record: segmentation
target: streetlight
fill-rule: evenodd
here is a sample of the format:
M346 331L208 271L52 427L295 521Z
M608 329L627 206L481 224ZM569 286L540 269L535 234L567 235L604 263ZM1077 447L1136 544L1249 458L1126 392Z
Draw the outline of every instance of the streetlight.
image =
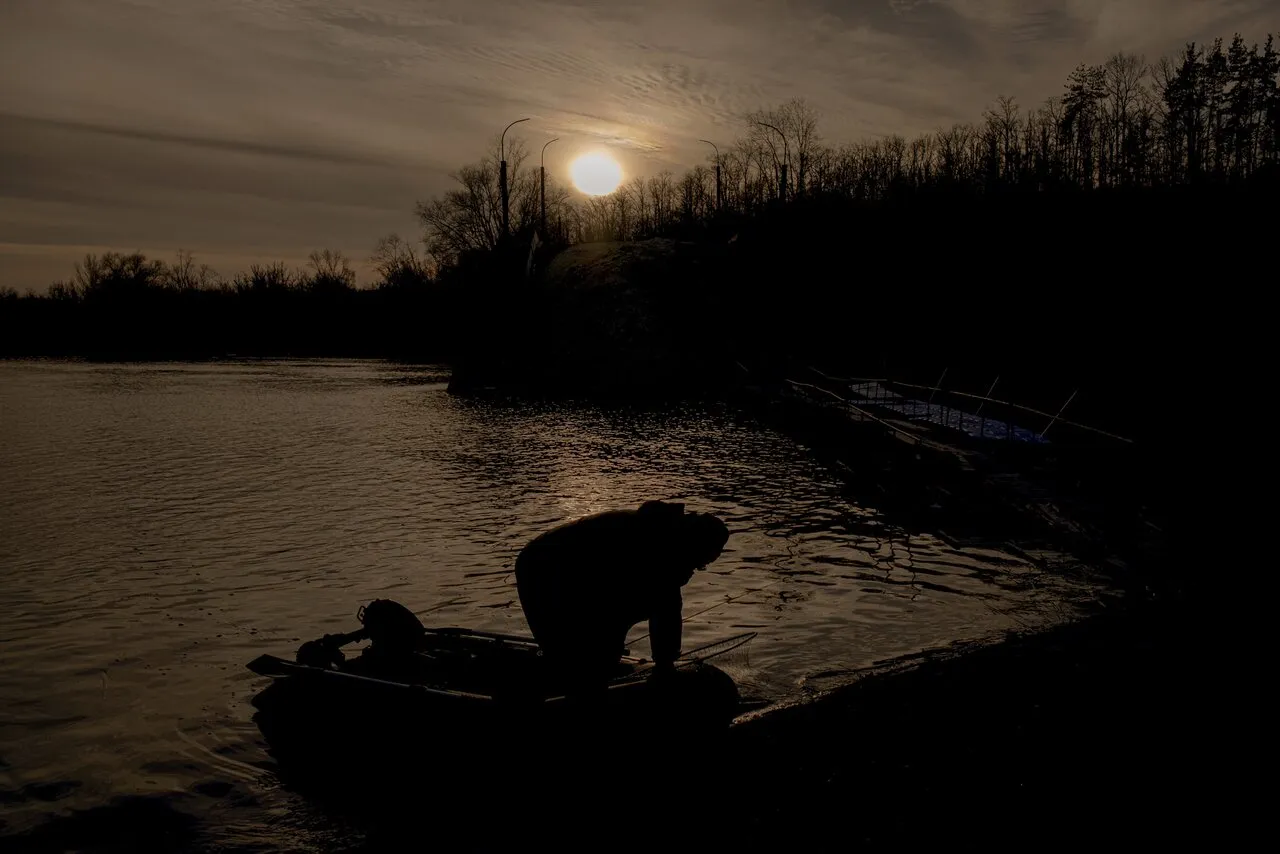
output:
M509 124L504 130L500 138L500 192L502 211L502 238L509 236L509 221L507 169L507 163L505 159L505 133L515 124L531 120L528 118L521 118Z
M545 188L545 150L549 145L558 140L558 137L545 142L541 152L540 167L540 226L542 235L542 239L546 240L546 211Z
M719 150L715 143L704 139L698 140L712 146L715 151L716 163L716 196L717 212L722 212L722 194L721 171L721 162Z
M785 134L780 129L773 125L762 121L756 120L757 124L775 131L782 139L784 147L784 161L782 165L779 192L780 196L785 202L787 186L787 175L789 163L789 148Z

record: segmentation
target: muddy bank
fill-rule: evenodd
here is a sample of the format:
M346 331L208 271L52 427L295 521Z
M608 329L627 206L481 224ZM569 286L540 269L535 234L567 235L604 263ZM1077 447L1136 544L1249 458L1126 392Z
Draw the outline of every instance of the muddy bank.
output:
M680 745L675 757L636 756L621 774L626 784L591 796L582 780L560 783L584 808L566 815L557 796L535 808L527 829L588 848L593 838L627 850L649 850L664 839L679 839L724 850L913 850L924 846L1056 849L1071 846L1242 843L1250 831L1238 811L1251 798L1236 750L1242 706L1220 650L1187 630L1187 613L1164 607L1105 614L1078 623L977 648L963 647L884 665L855 683L791 707L769 710L736 724L723 745ZM644 833L619 832L618 821Z
M934 655L911 667L870 676L811 703L767 713L733 731L733 762L769 794L755 803L742 834L754 840L794 838L798 828L820 829L826 847L898 848L926 842L954 844L1017 844L1051 848L1067 842L1126 842L1223 841L1244 832L1229 816L1244 781L1225 773L1237 762L1226 745L1228 728L1242 710L1218 650L1188 631L1185 612L1170 607L1110 614L981 649Z

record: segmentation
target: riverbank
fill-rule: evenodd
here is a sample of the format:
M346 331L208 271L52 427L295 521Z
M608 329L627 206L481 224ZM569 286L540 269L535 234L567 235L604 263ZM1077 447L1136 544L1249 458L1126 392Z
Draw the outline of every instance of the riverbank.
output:
M912 668L865 678L816 702L773 712L735 728L734 753L770 793L755 804L743 834L753 840L794 838L797 827L831 826L820 847L906 848L930 841L954 845L1019 845L1042 848L1078 843L1222 842L1246 831L1230 817L1244 783L1226 773L1237 760L1225 746L1242 708L1222 666L1223 652L1187 630L1189 617L1182 609L1165 608L1109 614L967 653L933 656Z
M550 837L576 839L584 849L603 837L620 849L650 849L662 839L678 839L722 850L912 850L935 845L956 848L1055 850L1081 846L1228 845L1250 839L1248 775L1239 774L1249 719L1239 684L1229 678L1231 653L1189 627L1196 616L1181 606L1118 609L1083 621L982 646L961 646L880 665L851 684L789 706L763 711L734 725L723 747L680 745L679 758L657 773L638 756L622 806L613 791L569 821L553 806L538 813L560 817L553 832L546 826L524 841ZM645 828L642 838L618 832L611 806Z

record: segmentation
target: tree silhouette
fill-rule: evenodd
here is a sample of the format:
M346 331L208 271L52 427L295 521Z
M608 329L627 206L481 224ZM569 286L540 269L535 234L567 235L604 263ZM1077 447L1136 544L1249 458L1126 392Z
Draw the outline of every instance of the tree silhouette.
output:
M463 167L451 175L458 186L439 197L417 205L416 214L425 232L424 241L428 254L437 266L452 266L469 252L494 250L501 242L502 219L499 174L500 158L496 139L490 153L477 162ZM540 208L539 182L536 171L523 168L529 152L523 138L515 137L506 143L505 154L508 166L510 224L514 234L531 233L538 223ZM568 190L549 176L547 186L548 222L562 219L569 195Z
M380 239L370 259L374 269L380 278L380 288L407 288L429 284L432 279L432 265L424 258L420 257L412 245L401 239L398 234L393 233Z
M313 270L312 275L303 280L305 287L312 292L331 293L340 293L354 288L357 274L351 267L348 259L339 251L325 249L312 251L309 256L308 266Z

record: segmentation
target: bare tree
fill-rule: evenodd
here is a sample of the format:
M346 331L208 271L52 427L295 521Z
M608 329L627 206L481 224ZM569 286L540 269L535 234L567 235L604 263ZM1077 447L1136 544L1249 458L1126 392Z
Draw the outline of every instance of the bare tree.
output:
M1013 97L999 96L995 105L984 112L984 125L981 133L985 150L987 181L1011 183L1017 180L1021 171L1021 151L1019 107Z
M625 240L634 237L634 222L632 198L627 186L621 186L609 195L612 200L614 209L613 213L616 219L616 232L615 239Z
M166 266L160 261L147 259L140 251L127 254L107 252L100 256L89 254L75 267L74 282L77 289L85 299L132 297L163 283Z
M428 253L438 266L448 266L468 251L493 249L499 244L502 226L498 141L494 140L492 151L476 163L463 167L451 175L458 186L438 198L417 204L416 214L425 231L424 241ZM522 168L529 154L523 139L516 136L506 143L505 155L508 165L509 206L513 231L519 233L533 228L539 217L539 183L535 172ZM549 181L548 192L548 211L557 210L567 201L567 193Z
M762 150L768 153L770 165L774 172L775 186L780 182L780 171L783 160L789 157L789 170L787 192L804 193L807 184L812 158L820 141L818 130L818 115L815 109L802 98L794 98L776 107L758 110L748 114L747 120L752 127L748 134ZM764 125L771 125L781 131L782 139L770 128Z
M1133 179L1135 166L1130 134L1132 127L1132 118L1139 105L1143 89L1143 81L1148 72L1148 67L1143 57L1118 52L1104 63L1102 86L1106 98L1104 111L1109 127L1109 142L1113 182L1128 183Z
M312 274L305 283L308 289L314 291L340 291L355 288L356 274L349 261L341 251L328 249L311 251L307 265L312 269Z
M665 170L650 178L648 187L652 206L654 227L655 231L660 231L666 228L671 222L671 215L674 208L675 194L672 172Z
M297 288L304 276L289 270L283 262L276 262L269 265L252 264L248 273L243 272L236 275L232 282L232 290L243 295L250 294L261 295L282 293Z
M379 239L370 260L374 269L381 279L381 285L387 287L402 287L425 283L431 279L433 269L427 258L419 256L413 246L400 238L398 234L393 233Z
M649 196L645 179L637 175L630 183L628 191L635 201L636 217L636 231L641 234L649 234L652 228L651 217L646 207Z
M961 181L970 173L967 168L970 144L975 134L972 125L957 123L948 130L938 132L936 138L938 151L940 176L946 181Z
M179 249L174 261L166 265L162 263L160 281L164 286L181 291L209 289L217 287L220 282L220 277L212 268L205 264L196 265L193 254L189 251Z

